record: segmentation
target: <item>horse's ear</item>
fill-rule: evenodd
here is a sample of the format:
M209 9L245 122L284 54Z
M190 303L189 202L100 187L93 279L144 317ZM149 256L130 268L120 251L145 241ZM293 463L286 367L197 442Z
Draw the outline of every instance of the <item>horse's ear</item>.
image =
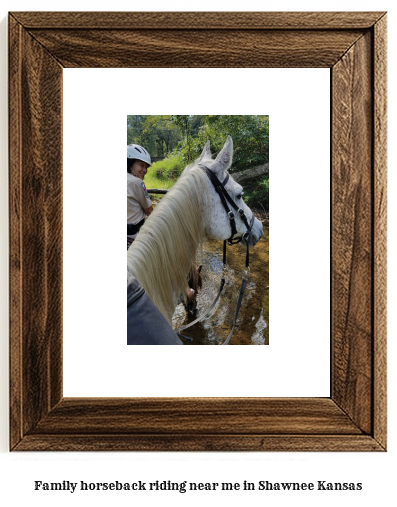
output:
M197 163L199 163L205 158L209 158L211 157L210 148L210 141L208 140L205 145L201 154L197 160Z
M230 167L232 162L233 152L233 144L232 137L228 136L224 146L216 158L211 168L213 172L218 173L222 173L220 172L227 171Z

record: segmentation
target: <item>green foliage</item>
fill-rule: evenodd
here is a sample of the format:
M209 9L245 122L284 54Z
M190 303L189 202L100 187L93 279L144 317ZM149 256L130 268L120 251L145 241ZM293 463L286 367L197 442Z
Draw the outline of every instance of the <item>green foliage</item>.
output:
M148 150L152 157L165 157L176 149L181 153L186 164L192 162L200 153L206 141L210 140L212 153L216 155L222 147L228 135L233 138L234 148L234 155L232 172L242 170L246 167L262 164L268 162L269 154L269 117L265 115L151 115L141 116L127 115L127 144L133 143L140 144Z
M139 116L127 115L127 144L134 143L144 146L149 152L152 157L165 157L164 160L154 163L145 179L152 178L157 182L163 182L162 188L167 188L168 181L178 177L186 165L194 161L200 154L205 143L210 140L212 155L216 156L222 148L228 135L232 136L234 148L233 161L231 173L269 162L269 117L265 115L153 115ZM269 175L258 179L252 180L244 186L246 204L252 207L259 204L268 211L269 203Z
M174 179L161 179L157 177L152 167L150 167L144 179L145 184L147 189L170 189L175 184L176 180Z
M170 118L179 128L182 138L179 144L178 148L186 163L192 162L200 153L205 143L210 140L212 153L216 155L221 150L228 134L233 138L234 146L234 152L232 172L242 170L248 166L250 167L268 162L269 154L269 116L251 115L203 115L199 116L189 115L174 115Z
M127 115L127 144L141 144L136 141L141 137L143 129L143 124L145 120L145 116L133 115Z
M178 127L182 136L182 140L179 144L178 147L186 164L193 162L198 155L197 152L197 141L195 137L199 132L201 125L200 119L205 117L199 117L191 115L172 115L172 120Z
M228 134L232 137L234 146L233 163L231 172L241 171L245 168L266 163L269 158L269 116L239 115L230 116L228 115L210 115L205 117L206 121L198 136L199 143L203 145L209 138L211 143L211 151L218 154L223 145Z
M258 179L251 180L251 181L244 185L244 194L243 198L246 203L249 207L256 207L264 210L269 212L269 177L268 175L258 180Z
M138 144L144 146L149 152L152 157L164 157L175 149L181 138L180 132L177 125L171 119L171 115L151 115L139 116L127 115L127 144Z
M163 160L153 163L151 170L154 175L160 180L176 179L182 172L186 165L182 156L181 153L173 153Z

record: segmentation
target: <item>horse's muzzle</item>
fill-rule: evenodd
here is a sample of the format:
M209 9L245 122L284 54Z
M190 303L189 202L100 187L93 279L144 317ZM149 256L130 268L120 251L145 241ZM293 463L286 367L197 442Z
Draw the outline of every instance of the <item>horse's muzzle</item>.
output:
M249 233L244 235L242 243L246 245L248 244L249 248L255 246L263 234L263 227L261 221L259 221L256 217L250 232Z

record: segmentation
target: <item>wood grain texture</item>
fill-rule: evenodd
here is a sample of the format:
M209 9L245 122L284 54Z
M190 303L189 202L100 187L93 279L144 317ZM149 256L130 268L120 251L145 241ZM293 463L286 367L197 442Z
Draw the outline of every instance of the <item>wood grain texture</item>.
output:
M175 452L179 451L192 452L310 452L314 451L323 452L358 452L379 451L383 450L372 437L363 435L359 436L327 435L321 436L313 435L289 435L285 436L275 435L203 435L199 434L177 435L168 434L164 435L154 434L132 436L114 433L113 435L103 435L93 436L89 434L74 435L66 434L60 436L56 435L27 435L14 450L19 451L68 451L72 452L109 451Z
M382 12L241 12L128 12L13 12L12 15L27 29L35 28L56 29L70 29L77 28L85 30L95 28L110 29L131 29L131 27L138 27L142 29L199 29L203 30L232 29L300 30L305 29L347 30L352 29L356 30L369 29L386 13Z
M374 403L374 437L385 448L387 439L387 426L386 422L387 402L386 390L387 376L386 340L387 332L387 306L386 302L387 284L387 151L387 24L386 17L382 17L374 26L374 39L375 43L374 62L374 195L374 221L373 225L374 241L373 262L374 294L374 389L375 396Z
M10 18L10 320L10 449L22 451L49 450L296 451L383 451L386 447L386 164L386 20L383 13L218 13L187 13L129 13L126 19L123 13L11 13ZM150 66L170 67L177 66L195 67L218 66L330 66L332 75L332 289L331 328L332 361L331 398L235 399L153 399L62 399L62 67ZM124 21L140 15L140 31L131 30Z
M162 435L173 434L209 435L292 434L302 435L351 434L359 435L363 433L340 408L331 399L321 398L274 399L254 398L189 398L79 399L63 399L35 428L33 434L79 434L84 433L105 435L113 433L131 435L157 434Z
M10 88L10 216L10 263L12 300L10 322L12 373L11 392L11 421L19 421L20 429L12 431L12 442L21 430L23 434L27 434L62 396L62 154L62 67L26 32L10 22L10 47L19 49L13 53L10 75L15 82Z
M216 30L212 31L194 30L126 30L68 30L64 31L48 30L30 30L31 34L65 67L176 67L245 67L250 68L273 67L331 67L362 35L362 31L310 31L296 30L292 31L238 30Z
M10 303L9 331L10 341L10 443L11 447L21 440L24 434L22 426L23 422L22 412L23 408L22 389L23 377L22 364L22 232L21 187L21 131L22 125L21 112L20 82L22 58L22 27L10 17L9 25L9 148L9 235Z
M368 33L334 66L332 87L333 95L332 140L333 149L332 172L332 317L333 369L332 398L369 434L372 429L372 346L372 225L372 99L371 33ZM368 400L364 404L357 400Z

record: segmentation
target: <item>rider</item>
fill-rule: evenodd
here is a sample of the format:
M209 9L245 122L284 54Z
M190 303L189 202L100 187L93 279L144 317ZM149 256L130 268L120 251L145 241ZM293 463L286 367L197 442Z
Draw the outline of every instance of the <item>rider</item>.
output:
M151 159L149 153L141 145L131 144L127 146L127 250L137 235L147 216L149 216L153 210L152 202L149 197L147 190L143 181L148 169L151 165Z

